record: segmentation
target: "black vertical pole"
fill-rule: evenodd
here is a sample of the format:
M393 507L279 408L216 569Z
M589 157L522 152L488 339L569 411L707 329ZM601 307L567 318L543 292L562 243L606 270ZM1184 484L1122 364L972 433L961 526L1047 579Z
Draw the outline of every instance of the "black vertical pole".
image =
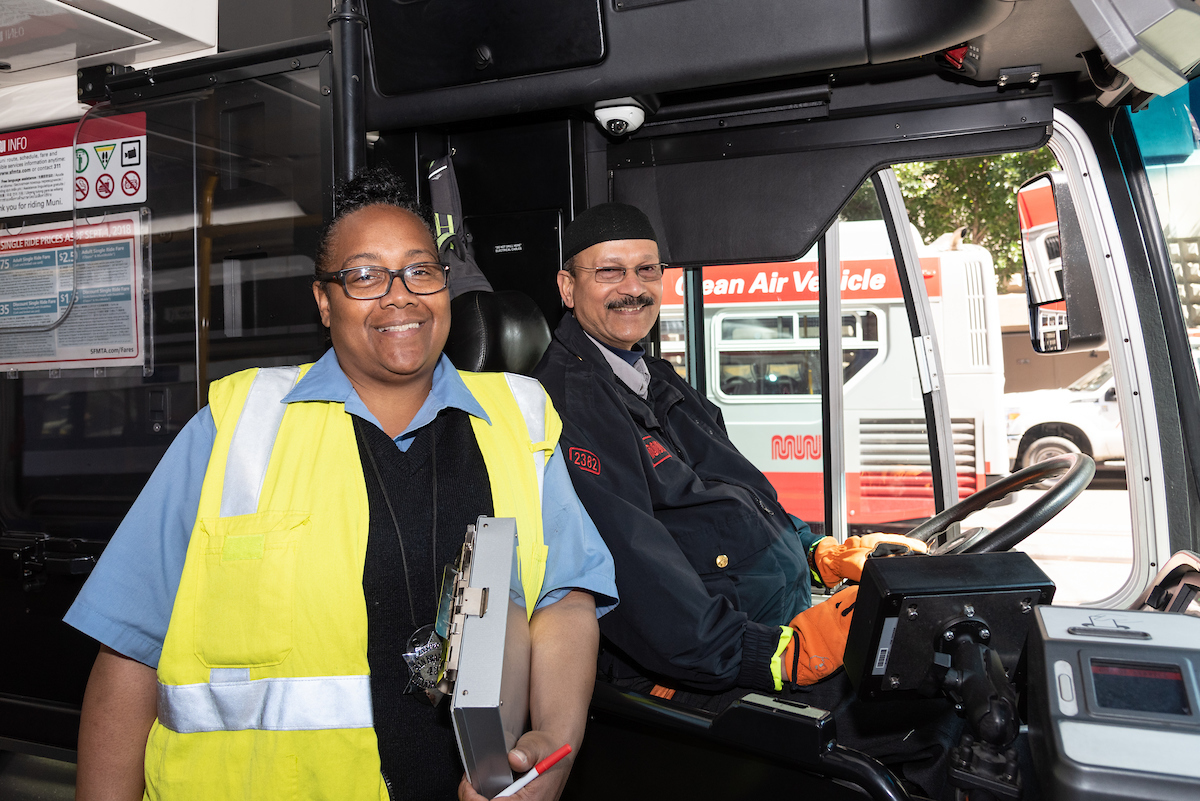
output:
M336 180L347 180L365 165L366 143L365 118L365 72L364 39L366 19L362 12L362 0L333 0L333 12L328 19L333 49L332 85L334 120L334 176Z

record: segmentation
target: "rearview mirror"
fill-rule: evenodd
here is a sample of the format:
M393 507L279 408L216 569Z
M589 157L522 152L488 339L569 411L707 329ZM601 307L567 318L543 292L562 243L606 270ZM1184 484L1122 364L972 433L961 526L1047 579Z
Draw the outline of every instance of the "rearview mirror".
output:
M1037 353L1058 353L1093 349L1104 343L1103 326L1092 273L1079 219L1066 177L1061 171L1050 171L1031 178L1017 192L1017 203L1025 267L1025 285L1030 317L1030 336Z

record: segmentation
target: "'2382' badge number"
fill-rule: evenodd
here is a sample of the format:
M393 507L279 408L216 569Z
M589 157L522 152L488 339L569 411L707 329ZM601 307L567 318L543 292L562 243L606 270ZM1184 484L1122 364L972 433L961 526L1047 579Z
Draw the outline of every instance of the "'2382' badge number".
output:
M573 447L569 449L568 456L570 462L583 471L596 475L600 475L601 471L600 461L596 455L589 450Z

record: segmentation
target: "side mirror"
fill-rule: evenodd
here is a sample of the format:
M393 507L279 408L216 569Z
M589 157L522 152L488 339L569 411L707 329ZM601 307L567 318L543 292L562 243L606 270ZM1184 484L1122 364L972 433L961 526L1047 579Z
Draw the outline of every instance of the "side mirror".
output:
M1104 402L1116 402L1116 392L1115 387L1110 387L1105 393L1103 397Z
M1030 317L1030 332L1034 350L1039 353L1056 353L1094 349L1104 343L1105 339L1097 295L1079 218L1065 174L1059 171L1050 171L1030 179L1016 192L1025 267L1025 281Z

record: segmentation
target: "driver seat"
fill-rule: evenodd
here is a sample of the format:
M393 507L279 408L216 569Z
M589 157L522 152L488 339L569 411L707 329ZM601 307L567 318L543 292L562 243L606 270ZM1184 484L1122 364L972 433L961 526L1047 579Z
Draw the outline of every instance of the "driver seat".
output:
M451 300L451 329L443 351L457 368L474 372L510 372L529 375L539 362L551 340L551 334L545 318L535 302L528 296L517 290L494 291L470 291Z

